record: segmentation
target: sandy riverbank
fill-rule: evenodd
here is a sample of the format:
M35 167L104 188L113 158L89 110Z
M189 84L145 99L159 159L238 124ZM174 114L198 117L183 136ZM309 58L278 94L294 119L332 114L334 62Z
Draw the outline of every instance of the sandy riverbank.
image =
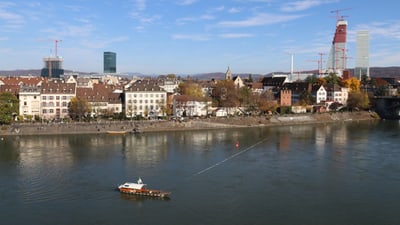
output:
M271 116L239 117L221 118L195 119L188 119L183 122L173 121L104 121L85 123L57 123L43 124L39 123L21 124L15 124L1 127L0 132L0 136L15 135L42 135L65 134L87 134L106 133L110 131L131 133L136 127L140 132L171 131L209 129L216 129L238 127L271 126L312 124L321 123L347 122L379 119L375 113L363 112L342 112L340 113L306 114L296 115L287 115L281 116L277 115Z

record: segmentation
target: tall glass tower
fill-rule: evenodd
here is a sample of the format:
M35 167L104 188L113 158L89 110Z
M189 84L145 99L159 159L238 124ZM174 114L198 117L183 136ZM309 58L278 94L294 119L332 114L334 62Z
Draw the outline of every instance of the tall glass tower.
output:
M361 31L357 31L356 42L356 61L355 76L356 76L361 80L362 76L366 76L368 78L370 77L369 68L369 31L363 30L359 30Z
M104 52L104 58L103 62L104 68L104 73L116 73L116 53L112 52Z

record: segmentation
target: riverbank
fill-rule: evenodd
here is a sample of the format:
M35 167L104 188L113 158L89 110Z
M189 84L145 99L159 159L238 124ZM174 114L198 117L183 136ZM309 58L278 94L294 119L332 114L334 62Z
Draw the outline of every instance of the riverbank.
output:
M242 127L296 125L323 123L346 122L356 121L373 120L379 119L375 113L365 112L342 112L338 113L306 114L297 115L295 114L288 115L284 115L240 117L218 118L196 119L188 119L184 121L104 121L79 123L75 122L67 123L33 123L15 124L1 127L0 132L0 136L15 135L43 135L66 134L85 134L108 133L112 134L139 133L162 131L197 130L204 129L214 129Z

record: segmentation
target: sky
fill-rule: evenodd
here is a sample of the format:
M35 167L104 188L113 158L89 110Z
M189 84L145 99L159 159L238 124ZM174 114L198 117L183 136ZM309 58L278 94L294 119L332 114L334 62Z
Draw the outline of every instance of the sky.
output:
M103 51L117 52L117 73L135 73L159 75L174 74L178 75L219 72L225 72L229 66L232 73L267 74L273 72L291 72L291 58L293 55L293 71L298 71L318 69L318 62L322 53L322 68L325 66L334 35L337 15L341 16L348 21L347 49L348 69L356 65L356 32L360 30L368 30L370 34L370 67L400 66L400 17L398 11L398 2L394 0L378 1L343 0L156 0L16 0L11 1L3 0L0 4L0 70L40 69L44 66L43 58L54 54L57 42L57 54L64 59L64 69L76 71L101 73L103 69Z

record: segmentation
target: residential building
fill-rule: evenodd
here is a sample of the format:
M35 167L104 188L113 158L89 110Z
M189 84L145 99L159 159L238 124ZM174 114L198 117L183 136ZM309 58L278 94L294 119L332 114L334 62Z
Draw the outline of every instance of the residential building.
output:
M331 102L336 102L345 105L347 105L348 96L349 90L348 88L340 87L339 85L335 84L329 84L325 86L325 88L327 92L327 97L326 101Z
M319 85L321 86L314 86L313 89L313 95L315 92L315 98L316 104L318 104L323 103L327 101L327 92L323 85Z
M91 117L106 116L111 116L114 114L122 112L122 93L118 92L114 92L115 90L113 86L102 84L95 84L91 87L76 87L76 94L77 98L84 99L90 104L91 108Z
M137 116L148 117L156 117L165 116L166 105L167 99L167 93L163 88L159 87L157 81L153 80L139 80L127 87L125 91L124 102L124 107L125 117L132 118Z
M167 93L171 93L171 94L176 92L178 88L179 84L179 80L175 78L166 78L164 79L160 79L160 84L159 86L164 89Z
M198 117L207 116L212 113L211 112L211 108L212 102L211 100L206 100L203 98L193 96L183 95L175 95L174 97L173 110L173 115L177 117L183 117L181 116L192 117Z
M240 77L239 75L234 77L232 78L234 79L232 79L236 88L240 88L246 85L244 83L243 81Z
M34 117L39 117L41 113L40 112L41 107L40 106L41 98L40 100L41 94L41 88L40 86L30 85L21 85L19 91L19 114L23 116L25 120L26 119L29 119L28 118L32 120L36 118Z
M41 89L41 117L48 120L55 119L61 119L69 117L68 105L70 101L70 99L76 96L76 85L72 83L66 83L62 81L58 80L54 80L42 84Z

